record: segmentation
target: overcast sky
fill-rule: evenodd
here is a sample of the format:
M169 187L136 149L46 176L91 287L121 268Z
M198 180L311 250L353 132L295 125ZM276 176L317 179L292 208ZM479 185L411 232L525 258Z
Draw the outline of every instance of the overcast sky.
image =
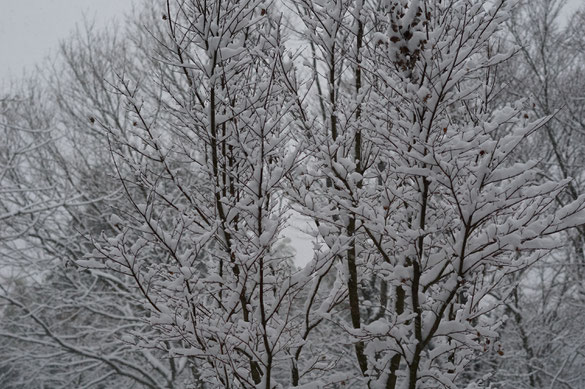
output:
M25 67L29 70L36 64L40 63L49 53L57 48L59 41L67 37L75 28L76 24L82 24L85 16L90 19L95 19L100 25L114 18L122 20L123 14L131 10L132 0L0 0L0 80L6 81L10 76L21 76Z

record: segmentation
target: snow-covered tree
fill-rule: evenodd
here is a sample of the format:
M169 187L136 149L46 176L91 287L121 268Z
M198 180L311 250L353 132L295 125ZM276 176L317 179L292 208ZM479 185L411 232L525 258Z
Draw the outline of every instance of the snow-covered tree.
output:
M148 323L148 312L132 279L98 271L80 271L74 262L90 251L90 236L105 231L117 231L111 219L112 211L125 209L120 182L115 178L105 133L96 122L121 126L128 118L121 97L108 94L108 83L120 69L137 71L137 61L130 61L124 54L127 45L115 40L113 32L97 32L89 26L83 33L64 42L59 53L51 64L55 68L45 68L36 79L24 82L4 101L0 129L3 133L2 156L3 173L0 206L4 209L0 242L0 346L3 356L0 360L0 380L5 388L63 388L102 387L184 388L197 383L197 372L187 358L170 359L160 351L134 346L133 336L153 333Z
M69 163L84 161L57 194L77 194L82 203L60 205L50 224L29 224L36 235L18 234L50 259L55 271L35 275L36 288L16 283L11 294L4 290L3 334L16 362L18 345L34 343L56 353L69 370L58 370L59 385L132 384L148 387L258 388L303 387L434 388L481 387L497 381L477 361L482 354L488 366L500 366L516 343L504 336L512 327L501 327L506 315L518 324L527 318L518 308L531 293L528 274L539 273L533 266L562 244L560 238L585 222L585 202L568 173L549 168L527 152L536 138L550 136L554 152L554 110L536 109L530 92L503 93L498 73L518 49L499 44L515 3L507 1L447 0L342 0L236 1L170 0L153 5L130 30L131 43L108 50L91 35L62 50L71 78L49 77L60 125L75 130L68 139L76 146L59 161L59 173L71 171ZM313 258L302 270L293 267L283 231L295 212L313 221ZM38 304L30 295L52 295L51 303ZM11 377L21 370L4 363L2 372ZM79 272L64 267L68 260L87 270ZM81 368L85 375L71 373L77 362ZM509 370L521 371L521 360ZM83 145L92 138L93 149Z
M567 190L555 197L555 207L561 207L583 194L583 176L581 167L583 156L583 109L581 101L583 85L582 19L583 11L564 18L565 1L538 0L540 1L518 3L507 25L507 40L518 46L518 54L500 69L500 79L511 87L498 97L498 101L523 96L530 98L529 115L534 116L554 115L541 130L516 152L515 157L525 161L537 159L543 176L554 179L572 178ZM493 374L490 382L503 388L580 387L584 384L585 361L581 352L583 333L583 280L584 231L582 226L568 231L557 238L562 247L546 256L537 264L507 280L516 287L500 313L509 317L500 333L500 341L509 351L501 358L479 361L483 374L490 370Z
M335 319L355 346L355 376L361 375L361 386L395 388L454 387L477 352L489 349L504 352L495 340L500 319L487 315L506 295L499 287L503 279L531 264L560 243L550 236L583 221L582 198L559 211L553 200L570 181L546 181L539 176L536 162L515 162L514 150L533 133L544 128L551 119L535 117L523 101L493 107L490 103L498 89L490 72L511 54L493 53L494 35L513 5L503 2L452 1L444 2L418 1L381 3L340 1L299 3L298 16L304 21L313 56L306 62L312 69L321 115L305 115L313 120L306 125L309 162L296 173L304 186L297 186L294 196L306 215L314 218L325 244L344 248L338 252L338 280L346 285L348 296L347 315L338 314ZM371 294L372 282L379 294Z
M292 143L291 114L297 103L293 92L297 82L283 45L282 16L268 5L258 1L195 2L168 4L162 15L162 23L168 23L168 36L153 53L161 66L152 73L152 81L122 77L117 91L125 97L134 122L126 130L109 127L113 160L135 216L116 215L116 222L123 226L120 234L96 240L94 253L82 265L96 268L107 267L134 278L153 311L152 325L162 333L162 337L144 340L151 346L165 349L171 357L186 356L196 360L204 380L212 387L237 385L253 387L262 383L272 388L276 378L289 364L289 348L295 343L293 302L307 279L292 280L289 258L282 258L277 249L283 238L279 234L284 224L286 208L281 199L283 178L298 164L296 146ZM140 87L154 81L161 89L157 96ZM161 339L183 344L172 347L160 343Z

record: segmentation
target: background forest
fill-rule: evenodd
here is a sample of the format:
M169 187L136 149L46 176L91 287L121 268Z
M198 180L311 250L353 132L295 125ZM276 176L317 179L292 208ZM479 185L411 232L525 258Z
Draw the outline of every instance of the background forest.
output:
M61 43L58 53L0 94L0 388L307 388L492 388L585 389L585 8L565 17L561 0L504 1L450 0L167 0L145 0L120 24L101 29L88 25ZM302 227L313 255L301 259L289 237L291 229Z

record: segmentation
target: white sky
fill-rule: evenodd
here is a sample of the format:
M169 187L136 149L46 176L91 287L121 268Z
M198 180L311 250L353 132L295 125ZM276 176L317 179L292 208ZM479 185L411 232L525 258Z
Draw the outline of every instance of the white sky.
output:
M585 5L585 0L567 0L567 4L561 15L567 17L568 17L572 16L575 11L576 11L581 7Z
M121 20L124 13L131 10L132 0L0 0L0 85L9 78L21 76L25 68L29 71L53 50L57 48L59 41L67 37L75 28L76 24L82 24L84 20L84 15L91 20L95 19L98 24L102 24L114 18Z

